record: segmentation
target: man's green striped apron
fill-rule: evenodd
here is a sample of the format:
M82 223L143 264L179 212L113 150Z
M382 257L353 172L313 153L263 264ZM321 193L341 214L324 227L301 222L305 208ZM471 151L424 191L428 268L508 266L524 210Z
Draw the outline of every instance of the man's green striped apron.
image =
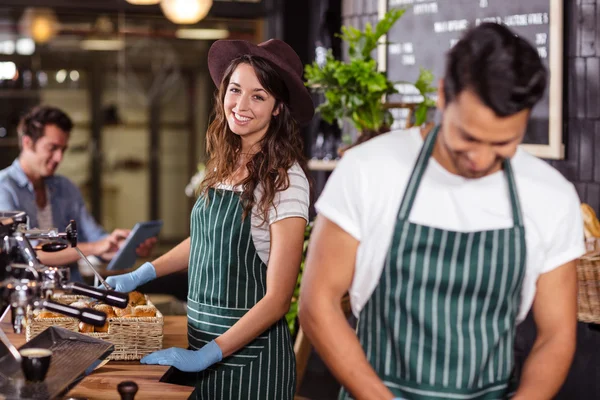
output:
M259 257L254 246L251 233L251 217L242 220L243 209L239 194L232 191L210 189L208 205L202 197L198 199L191 215L191 241L189 271L188 316L188 339L190 348L198 349L225 332L266 295L266 266ZM295 388L295 359L289 331L283 318L244 348L204 371L196 374L196 399L293 399Z
M525 235L518 196L510 161L506 160L503 165L512 209L514 224L512 228L474 232L456 232L410 223L409 217L418 189L433 149L439 128L437 126L427 137L415 165L401 204L391 243L380 280L374 292L359 316L357 335L369 361L388 388L398 397L409 399L504 399L510 394L509 381L513 365L513 344L526 258ZM349 398L348 394L342 390L340 398Z

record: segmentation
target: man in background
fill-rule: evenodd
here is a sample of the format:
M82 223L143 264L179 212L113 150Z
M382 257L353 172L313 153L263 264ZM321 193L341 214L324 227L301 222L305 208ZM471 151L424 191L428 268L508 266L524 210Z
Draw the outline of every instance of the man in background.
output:
M116 229L109 234L96 222L86 209L81 193L77 186L66 177L55 174L65 154L73 124L68 115L58 108L47 106L41 106L35 108L22 118L18 127L20 155L11 165L0 172L0 211L24 211L28 215L30 228L48 229L56 228L62 231L72 219L76 221L78 233L78 248L87 256L96 256L109 261L115 254L123 240L128 236L130 230ZM72 281L82 281L76 262L80 257L74 249L70 248L54 253L38 252L38 257L44 265L70 265ZM147 256L157 239L153 238L143 243L138 249L138 256Z

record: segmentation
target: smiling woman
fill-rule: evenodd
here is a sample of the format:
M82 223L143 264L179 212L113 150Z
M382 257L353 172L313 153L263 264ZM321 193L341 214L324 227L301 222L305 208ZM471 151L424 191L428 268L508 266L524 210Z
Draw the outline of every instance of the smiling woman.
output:
M295 101L312 105L312 101L304 87L295 91L296 97L309 96L301 101L290 96L290 91L282 77L282 71L266 59L247 54L240 54L222 69L223 77L212 76L219 88L216 101L221 104L215 109L215 118L207 133L207 151L214 151L216 156L208 162L205 189L219 183L227 182L244 187L242 197L246 203L244 210L246 216L250 211L250 204L257 204L257 212L267 219L268 207L272 202L277 192L289 185L287 172L295 163L306 176L307 169L302 152L302 140L298 130L298 122L306 119L305 111L299 107L292 109L289 104ZM259 185L263 187L260 201L253 202L253 192Z
M275 98L268 93L262 86L250 64L241 63L241 59L230 78L224 101L224 109L230 129L237 135L243 137L241 153L246 154L257 150L255 144L267 131L271 118L278 115L280 109L275 107Z
M171 365L182 371L191 372L197 399L213 399L215 393L226 393L229 399L292 399L295 391L296 369L290 334L285 317L295 290L303 251L304 232L308 219L310 192L299 126L311 120L314 110L312 100L302 81L302 63L292 47L275 39L255 46L248 42L223 40L212 44L208 59L211 76L217 87L213 119L207 131L207 173L200 187L200 196L191 213L191 237L152 263L147 263L131 274L110 278L106 281L118 290L129 291L153 278L188 268L188 341L191 349L171 348L145 356L141 363Z

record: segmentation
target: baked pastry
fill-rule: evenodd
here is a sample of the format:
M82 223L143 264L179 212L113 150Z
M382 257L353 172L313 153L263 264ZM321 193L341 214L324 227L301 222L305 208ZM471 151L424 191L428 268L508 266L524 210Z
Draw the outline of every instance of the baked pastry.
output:
M126 315L132 314L132 307L129 305L122 309L116 307L112 307L115 315L117 317L123 317Z
M141 305L147 305L145 297L142 293L135 291L129 293L129 304L133 307Z
M60 314L51 312L46 310L42 310L37 316L37 318L64 318L67 316Z
M103 326L99 327L94 327L94 332L100 333L104 333L108 332L109 328L109 322L107 321Z
M71 307L79 308L79 309L83 308L87 308L90 307L90 302L80 300L70 304Z
M92 325L81 322L79 324L79 332L84 333L93 333L95 329L96 328Z
M133 316L138 317L155 317L156 315L156 308L152 306L145 305L141 305L133 308Z
M116 317L116 314L112 306L105 304L99 304L94 307L94 309L102 312L105 313L107 318L112 318Z
M600 237L600 222L597 217L592 207L585 203L581 203L581 210L583 218L584 224L584 230L586 238Z

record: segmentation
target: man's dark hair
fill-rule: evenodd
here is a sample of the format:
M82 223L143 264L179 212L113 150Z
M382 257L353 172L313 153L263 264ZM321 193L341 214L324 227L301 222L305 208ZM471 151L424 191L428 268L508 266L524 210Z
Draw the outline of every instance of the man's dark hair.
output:
M505 26L494 23L484 23L468 31L465 36L448 52L444 82L444 92L446 104L450 103L465 89L472 90L486 106L491 108L499 118L512 115L525 109L531 109L542 97L546 88L547 74L536 49Z
M44 128L48 125L55 125L69 135L73 127L73 123L67 114L58 108L47 106L39 106L34 108L20 120L18 128L19 140L19 145L22 150L22 140L23 136L29 136L35 144L44 134Z

